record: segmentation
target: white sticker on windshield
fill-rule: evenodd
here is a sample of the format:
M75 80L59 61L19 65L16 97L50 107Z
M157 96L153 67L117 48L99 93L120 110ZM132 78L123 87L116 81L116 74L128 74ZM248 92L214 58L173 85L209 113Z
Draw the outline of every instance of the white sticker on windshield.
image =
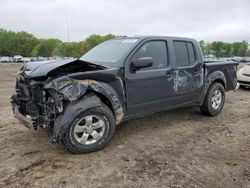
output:
M120 43L135 43L137 40L138 39L125 39Z

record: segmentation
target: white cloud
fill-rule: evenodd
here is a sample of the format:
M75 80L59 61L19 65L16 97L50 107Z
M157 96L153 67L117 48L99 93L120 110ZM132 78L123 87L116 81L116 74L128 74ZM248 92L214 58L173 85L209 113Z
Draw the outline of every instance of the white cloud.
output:
M246 40L250 41L250 29L249 14L250 1L246 0L219 0L177 0L173 1L169 0L128 0L124 1L118 0L44 0L1 0L0 23L0 28L18 31L23 30L32 33L37 37L46 38L54 37L65 41L67 38L66 21L69 23L70 40L75 41L82 40L90 34L106 34L110 33L118 35L170 35L192 37L200 40L202 39L211 41L214 40L235 41Z

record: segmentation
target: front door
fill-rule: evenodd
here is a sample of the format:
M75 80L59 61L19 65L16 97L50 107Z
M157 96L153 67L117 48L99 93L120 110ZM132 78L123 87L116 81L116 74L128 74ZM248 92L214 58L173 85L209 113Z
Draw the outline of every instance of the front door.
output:
M131 71L126 71L125 79L126 85L127 108L128 116L133 115L138 115L156 111L163 109L168 105L173 105L174 101L170 99L174 96L174 88L175 72L172 68L169 62L168 54L167 49L167 42L163 40L155 40L153 41L147 41L142 44L134 53L129 60L127 68L130 69L132 62L139 58L146 57L151 57L153 60L153 66L147 68L143 68L135 72Z

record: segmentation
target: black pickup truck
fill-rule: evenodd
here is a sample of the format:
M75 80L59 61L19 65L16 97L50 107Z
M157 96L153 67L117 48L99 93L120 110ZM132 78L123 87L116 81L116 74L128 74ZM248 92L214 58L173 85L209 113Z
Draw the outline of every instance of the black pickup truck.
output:
M225 99L225 92L235 89L237 82L236 74L237 62L205 62L199 45L195 40L186 38L151 36L149 37L123 37L104 42L92 49L79 59L68 59L46 62L31 62L23 66L18 73L16 84L16 93L11 100L15 116L26 126L33 129L51 127L53 130L49 140L53 143L62 142L67 149L74 153L84 153L99 150L109 143L114 132L116 125L125 120L160 111L190 105L197 105L205 115L216 116L221 112Z

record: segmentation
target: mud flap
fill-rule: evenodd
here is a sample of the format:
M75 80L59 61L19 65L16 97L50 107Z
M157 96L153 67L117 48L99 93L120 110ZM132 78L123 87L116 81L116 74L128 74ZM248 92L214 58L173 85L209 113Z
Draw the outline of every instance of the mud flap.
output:
M58 117L57 118L54 124L53 131L53 135L49 138L49 142L52 143L58 143L61 139L68 127L82 112L87 110L88 109L95 107L101 106L101 101L97 96L93 95L86 95L85 97L80 100L75 101L70 103L62 114Z

